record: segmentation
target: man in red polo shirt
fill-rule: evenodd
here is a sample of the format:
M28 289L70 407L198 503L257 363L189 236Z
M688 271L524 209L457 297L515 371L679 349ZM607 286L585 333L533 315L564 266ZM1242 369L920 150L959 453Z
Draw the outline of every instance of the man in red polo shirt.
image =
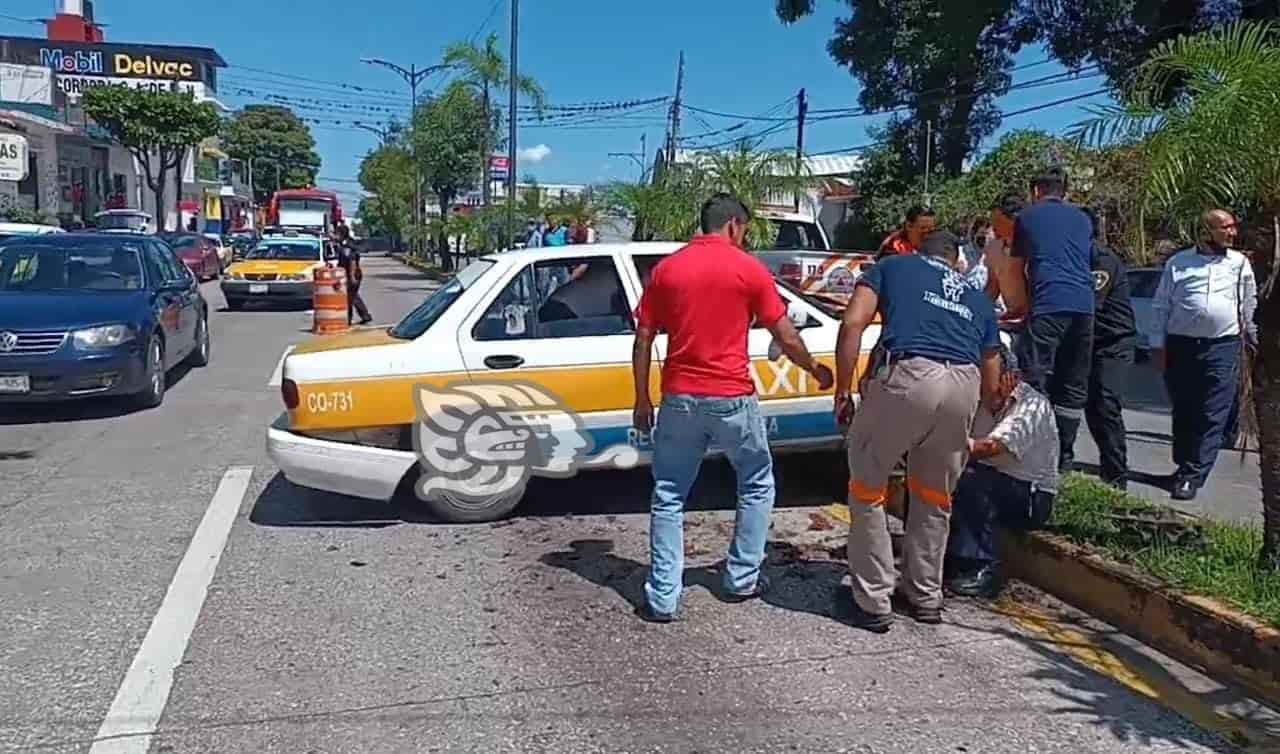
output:
M655 487L651 503L651 568L645 587L644 618L661 622L673 620L683 586L683 510L709 444L724 451L738 478L738 515L723 577L724 598L737 602L760 596L768 586L761 570L775 490L767 431L749 370L748 335L753 319L768 329L793 363L813 375L823 391L834 384L831 369L813 359L786 313L786 306L766 265L741 249L751 216L741 201L725 193L711 197L701 208L702 235L656 265L640 302L632 366L636 385L635 427L645 432L654 426L649 384L653 337L660 331L668 333L668 350L661 377L662 405L653 435Z

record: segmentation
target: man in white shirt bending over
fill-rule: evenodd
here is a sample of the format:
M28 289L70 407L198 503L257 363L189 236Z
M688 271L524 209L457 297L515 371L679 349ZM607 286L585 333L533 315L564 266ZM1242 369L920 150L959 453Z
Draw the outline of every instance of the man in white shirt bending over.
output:
M1022 380L1007 349L1000 349L1001 379L991 407L985 402L979 407L971 433L969 461L952 498L952 512L946 559L946 590L955 595L994 598L1002 585L994 545L994 529L997 524L1016 529L1032 529L1044 526L1050 519L1058 487L1059 434L1051 400Z
M1236 219L1224 210L1210 210L1201 217L1205 240L1172 256L1166 264L1153 302L1154 322L1150 345L1155 366L1163 371L1172 409L1173 459L1176 467L1172 497L1177 500L1192 500L1207 481L1228 432L1234 400L1237 394L1242 347L1257 343L1253 317L1257 301L1256 281L1249 258L1230 247L1239 232Z

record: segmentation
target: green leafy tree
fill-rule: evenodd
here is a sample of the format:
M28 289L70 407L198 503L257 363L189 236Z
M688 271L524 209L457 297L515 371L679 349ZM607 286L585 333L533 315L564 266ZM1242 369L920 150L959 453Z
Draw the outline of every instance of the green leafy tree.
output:
M733 149L708 153L698 159L698 167L701 171L703 188L709 193L724 192L739 198L753 211L767 205L785 205L794 202L794 195L813 185L813 178L792 153L752 150L747 143L739 143ZM767 248L772 246L776 233L775 226L766 219L753 212L753 219L748 231L747 248Z
M475 185L487 142L488 130L485 126L484 104L479 96L470 88L462 84L453 84L439 97L420 107L408 140L412 157L419 167L424 184L433 192L446 216L454 201L461 193L472 189ZM439 249L448 248L447 234L437 227ZM446 270L450 261L445 257Z
M276 105L249 105L228 121L224 130L224 142L227 153L233 158L247 163L252 160L255 200L261 203L268 201L272 193L279 188L296 188L314 186L321 162L310 128L289 108Z
M892 121L888 128L910 170L917 175L923 167L929 122L933 122L933 153L940 169L946 176L959 176L965 160L983 139L997 129L1001 120L994 100L1009 89L1013 55L1040 35L1035 13L1019 13L1022 4L1014 0L981 0L943 3L936 0L849 0L850 16L837 22L828 50L833 59L861 81L860 106L874 110L907 109L911 117ZM776 11L782 22L791 23L813 12L816 0L776 0Z
M452 67L460 73L460 81L473 88L480 97L483 105L483 123L489 124L482 151L484 157L482 165L483 174L482 191L484 205L488 205L490 201L491 174L488 156L492 149L502 141L500 136L502 119L497 109L493 107L492 96L495 91L500 91L509 86L510 82L508 65L499 48L499 36L492 32L481 47L471 43L453 43L444 50L443 63ZM539 84L532 77L520 76L516 83L517 91L533 102L536 109L541 110L545 104L545 95Z
M1258 354L1252 365L1252 384L1242 384L1241 425L1246 437L1256 428L1259 442L1264 530L1262 561L1270 567L1280 567L1280 304L1274 290L1280 265L1280 129L1274 126L1280 121L1280 32L1271 23L1237 23L1201 34L1181 37L1162 43L1138 71L1122 105L1097 109L1095 117L1081 125L1076 135L1085 143L1142 144L1149 160L1149 172L1142 188L1146 207L1171 214L1187 242L1198 238L1195 221L1203 210L1215 207L1232 209L1259 228L1272 247L1256 314L1260 339ZM1184 94L1169 101L1164 96L1174 81Z
M195 101L191 95L178 92L156 92L125 87L107 86L91 88L84 93L83 107L86 114L129 151L143 168L145 180L155 197L157 227L164 228L167 211L163 197L164 186L170 173L175 170L180 175L186 150L219 133L221 122L217 109L212 103Z
M1070 68L1089 62L1098 64L1113 84L1120 89L1131 85L1142 63L1162 44L1184 35L1203 31L1238 20L1259 20L1276 18L1280 13L1277 3L1246 0L1239 2L1223 2L1219 0L1113 0L1106 2L1091 0L1068 0L1061 2L1036 4L1045 40L1054 56ZM1161 83L1165 88L1157 94L1159 100L1166 101L1180 89L1180 82L1175 78Z
M402 139L371 151L361 162L359 180L363 189L371 194L363 203L362 216L376 223L377 228L399 240L410 234L412 230L412 216L414 197L414 174L413 155Z

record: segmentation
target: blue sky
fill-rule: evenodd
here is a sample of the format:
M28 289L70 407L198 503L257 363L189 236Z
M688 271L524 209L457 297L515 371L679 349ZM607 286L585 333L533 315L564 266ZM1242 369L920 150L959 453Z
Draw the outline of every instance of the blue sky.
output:
M857 106L858 82L825 52L835 19L847 12L847 3L820 2L818 14L788 28L775 19L772 0L653 0L641 3L595 2L587 0L524 0L521 6L521 70L539 80L553 104L647 99L673 94L678 53L685 51L687 104L732 115L794 114L792 99L801 86L807 90L811 110ZM359 63L360 57L378 56L406 66L436 64L446 43L497 31L506 50L509 29L508 0L463 0L450 3L397 0L355 4L342 0L309 0L306 4L265 0L97 0L97 17L106 25L107 41L211 46L233 66L222 72L219 99L236 108L268 94L322 100L317 109L299 113L331 121L376 121L378 114L353 115L333 107L336 101L408 109L408 87L392 72ZM609 123L581 124L573 128L541 126L521 127L520 147L537 147L539 161L521 160L519 176L531 173L543 182L581 183L636 178L639 168L630 158L608 158L608 152L638 152L642 132L652 153L664 140L663 110L659 109ZM360 158L376 144L377 136L345 124L313 127L323 162L322 185L353 193ZM867 143L866 128L882 119L864 117L812 123L805 138L808 151L827 151ZM1058 132L1085 117L1084 105L1108 100L1102 96L1006 119L1002 130L1034 127ZM1095 78L1012 92L999 102L1005 112L1099 89L1103 82ZM1015 82L1037 79L1062 70L1039 49L1025 49L1019 55ZM733 126L739 119L686 112L683 134L697 134ZM41 18L52 13L53 0L6 0L4 15ZM43 36L43 27L0 18L0 34ZM794 145L795 128L783 127L765 142L766 146ZM361 93L292 76L377 89ZM774 121L749 121L740 134L774 126ZM253 96L237 94L237 89L252 89Z

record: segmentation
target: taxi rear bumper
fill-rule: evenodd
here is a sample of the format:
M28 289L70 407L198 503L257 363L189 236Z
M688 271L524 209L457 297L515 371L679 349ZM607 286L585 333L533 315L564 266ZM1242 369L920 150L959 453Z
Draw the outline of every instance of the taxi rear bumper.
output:
M311 438L288 431L287 414L283 414L267 428L266 443L268 455L289 481L302 486L355 497L384 501L392 499L405 476L419 460L413 452Z

